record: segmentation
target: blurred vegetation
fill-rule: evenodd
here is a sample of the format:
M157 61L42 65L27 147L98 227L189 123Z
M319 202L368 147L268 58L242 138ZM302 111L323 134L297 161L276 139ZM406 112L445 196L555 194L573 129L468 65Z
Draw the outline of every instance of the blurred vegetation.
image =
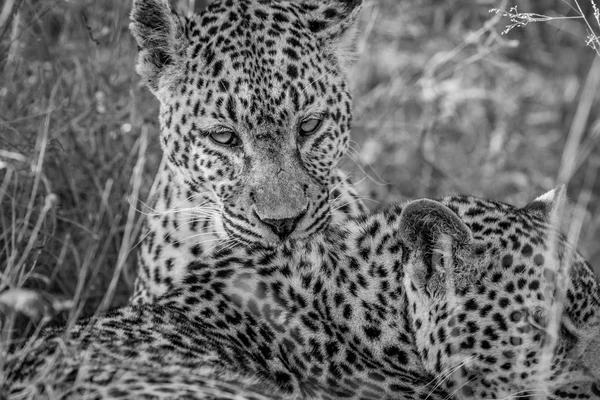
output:
M500 34L511 21L488 10L518 5L519 10L551 16L578 16L574 0L476 0L365 0L358 46L361 57L350 75L355 96L354 143L343 168L353 171L358 191L373 198L370 207L414 197L442 195L453 192L470 193L522 205L561 182L567 182L571 200L583 202L585 213L578 246L596 267L600 269L600 191L598 142L600 138L600 58L585 42L588 28L582 19L555 19ZM0 107L0 288L28 287L83 300L81 313L92 313L103 298L111 281L115 285L112 306L125 304L135 276L135 249L141 219L128 205L141 209L160 161L156 99L141 85L133 67L137 47L128 32L129 3L115 0L7 0L0 9ZM578 0L583 14L591 24L595 19L591 0ZM181 12L202 8L205 2L191 0L175 4Z

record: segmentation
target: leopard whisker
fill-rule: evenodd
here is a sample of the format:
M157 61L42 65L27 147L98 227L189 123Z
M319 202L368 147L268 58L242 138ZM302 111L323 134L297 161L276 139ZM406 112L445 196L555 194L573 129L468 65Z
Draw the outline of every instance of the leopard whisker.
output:
M216 240L221 241L226 240L230 240L229 235L225 234L227 233L221 229L217 229L217 227L213 226L213 229L209 231L204 231L198 234L193 235L186 237L186 240L191 239L198 237L210 235L214 235L214 237L215 238L206 240L197 244L202 244L210 242ZM225 238L221 237L225 235Z
M209 190L201 193L191 195L181 200L167 210L163 211L161 210L157 210L141 200L137 199L141 204L154 213L148 213L140 210L135 210L145 215L165 215L178 212L178 211L191 210L196 210L199 208L208 208L213 207L218 208L218 205L210 197L206 197L198 204L192 207L180 208L179 206L187 202L190 202L194 197L201 196L206 194L210 194Z
M161 214L160 215L162 216L172 214L190 213L187 215L194 215L200 213L204 211L216 212L220 211L220 209L216 207L212 207L204 205L201 204L201 205L193 207L187 208L176 209L172 209L168 211Z
M242 245L242 244L238 239L234 238L229 238L225 239L220 239L221 243L218 242L206 250L209 251L220 245L223 245L222 250L228 250L236 246L237 245Z
M352 196L352 199L355 200L371 200L376 201L372 199L371 196L363 195L355 195L357 196ZM332 200L328 201L331 205L335 205L336 202L339 202L342 196L341 194L340 196L338 196Z
M192 235L186 236L186 240L209 235L214 235L218 236L219 232L215 229L211 229L213 230L206 230Z
M209 209L207 210L213 209L218 212L219 208L205 205L206 204L202 203L197 206L182 208L173 207L166 211L161 211L153 210L157 212L145 212L135 208L134 209L141 214L147 216L162 216L182 213L186 212L195 213L200 212L198 211Z
M170 236L181 228L184 227L188 226L195 223L199 223L212 220L214 218L215 214L214 213L210 213L206 212L208 213L204 213L204 215L194 216L196 218L191 218L183 221L183 222L177 224L177 226L169 232L166 236L166 237L170 237ZM206 230L203 232L207 232Z
M360 196L358 197L340 204L337 204L332 207L332 211L337 211L342 208L351 204L358 202L362 200L371 200L376 202L379 203L378 201L370 199L368 196Z
M223 247L224 250L228 250L232 249L237 246L243 245L242 242L236 239L232 240L228 243L228 244Z
M366 171L358 160L359 154L358 150L354 149L350 144L347 149L345 154L349 157L364 175L371 181L375 184L379 186L384 186L390 183L376 173L373 174L380 180L378 181L376 180L368 173Z
M212 217L219 214L219 210L200 210L196 212L185 213L181 213L184 214L179 216L186 217L190 217L207 216Z
M148 230L135 244L136 245L131 246L127 253L128 255L142 243L152 232L153 231Z
M332 199L329 199L330 204L332 204L337 201L344 196L345 192L344 191L340 191L340 192L337 196ZM349 177L347 178L336 185L331 189L330 190L330 194L339 188ZM357 183L352 183L348 186L350 187L354 187ZM364 178L359 181L359 182L363 182ZM358 196L352 196L355 197L360 197Z
M197 211L193 214L188 214L191 216L196 217L204 215L207 217L204 218L191 219L181 224L176 228L169 232L165 237L170 237L175 231L181 227L194 222L201 222L207 219L213 218L215 214L216 216L219 210L211 210L207 207L203 207L201 210ZM140 244L144 241L151 232L152 231L148 231L139 239L135 245L131 246L131 247L126 254L130 254L133 250L137 249ZM143 215L148 216L163 216L168 214L170 210L165 211L167 212L146 213L136 208L133 205L131 206ZM180 204L194 196L192 196L187 199L185 199L181 202L177 204ZM152 210L157 211L148 206L146 206ZM145 205L144 202L140 200L141 203Z
M179 230L181 228L187 226L185 225L190 225L194 222L187 222L177 226L177 228L175 228L170 231L165 236L165 238L169 238L173 234ZM192 236L186 237L186 239L193 237L205 235L209 235L218 232L215 230L211 230L213 231L208 230L204 230L200 233L196 234ZM196 221L199 222L201 221Z
M340 179L340 182L339 182L330 189L330 192L332 192L338 188L343 184L351 179L351 175L347 174L344 178Z
M354 188L363 182L367 179L367 177L363 177L363 178L356 181L351 182L350 187Z
M336 201L342 197L342 196L346 193L342 191L334 198L329 200L331 204L332 203ZM354 187L358 184L362 183L366 178L363 178L358 181L350 184L349 187ZM369 198L369 196L364 196L354 195L351 197L358 198ZM340 182L340 183L330 190L330 193L340 186L343 182Z
M425 399L427 400L432 393L443 383L446 381L463 366L468 364L475 356L468 356L463 361L452 367L448 367L446 370L442 371L442 374L438 377L436 377L429 382L426 386L427 386L437 381L435 385L431 390Z
M195 194L183 199L170 208L169 210L165 211L160 211L155 209L151 206L140 199L135 199L138 201L144 206L148 209L155 212L160 215L164 214L165 213L169 213L171 209L172 210L178 208L178 206L184 203L189 201L193 198L197 196L199 196L210 192L208 191L199 194ZM132 206L137 211L145 215L148 214L140 210L137 210L133 205ZM208 198L203 202L200 203L203 204L207 201L211 201Z

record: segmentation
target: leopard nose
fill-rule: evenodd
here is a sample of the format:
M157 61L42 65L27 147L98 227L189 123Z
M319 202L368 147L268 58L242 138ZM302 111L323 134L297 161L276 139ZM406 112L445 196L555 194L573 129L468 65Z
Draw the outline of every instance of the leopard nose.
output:
M277 235L283 240L289 236L295 229L300 219L304 216L305 212L303 212L297 216L292 218L276 219L261 219L261 221L270 227L273 232Z

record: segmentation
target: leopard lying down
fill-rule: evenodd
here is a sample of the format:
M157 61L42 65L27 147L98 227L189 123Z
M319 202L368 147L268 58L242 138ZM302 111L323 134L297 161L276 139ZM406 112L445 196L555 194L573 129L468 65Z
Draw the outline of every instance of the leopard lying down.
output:
M598 281L589 265L555 228L564 202L564 188L557 188L522 208L469 196L448 197L438 200L418 200L329 228L325 233L272 248L222 249L213 258L198 262L179 288L159 298L155 304L120 308L99 318L79 322L67 334L60 328L46 330L26 352L16 352L9 360L2 395L10 399L72 398L235 399L447 399L561 398L600 399L597 365L600 298Z

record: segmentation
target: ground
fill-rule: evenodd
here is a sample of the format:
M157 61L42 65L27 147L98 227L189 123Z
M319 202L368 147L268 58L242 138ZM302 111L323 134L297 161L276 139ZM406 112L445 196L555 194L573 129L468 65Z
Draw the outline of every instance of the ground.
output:
M576 16L576 0L518 1L478 0L425 1L365 0L358 43L360 57L351 74L354 96L353 148L344 164L372 209L393 201L452 193L469 193L522 205L562 181L568 183L569 198L582 204L578 246L600 273L600 180L597 175L600 164L600 56L585 44L587 26L581 18L533 23L500 36L509 20L489 12L489 8L518 5L519 10L554 16ZM160 158L157 115L158 103L142 85L134 70L135 44L127 29L130 3L113 0L53 1L15 0L3 4L22 3L16 24L2 24L10 13L0 13L0 293L10 286L40 289L82 303L81 314L126 303L135 275L135 253L143 213L152 212L145 205ZM577 0L590 23L595 23L591 0ZM177 3L179 10L200 9L202 1ZM8 335L10 324L3 324L3 341ZM17 321L18 337L25 327ZM69 313L62 313L58 319L69 319Z

